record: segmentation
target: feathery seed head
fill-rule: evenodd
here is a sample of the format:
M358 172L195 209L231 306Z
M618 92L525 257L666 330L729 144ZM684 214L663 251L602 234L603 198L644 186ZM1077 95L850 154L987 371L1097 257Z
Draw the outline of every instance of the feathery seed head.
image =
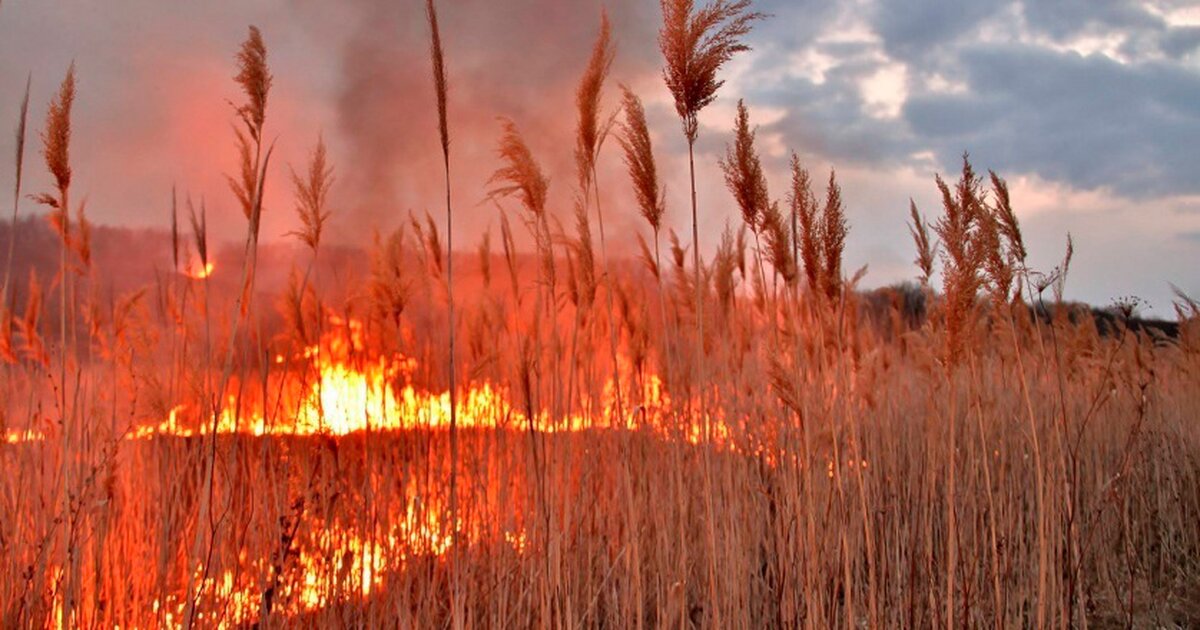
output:
M587 67L576 92L576 101L578 121L575 155L581 182L586 183L594 167L596 157L607 133L607 126L602 126L600 120L600 112L603 84L609 73L615 54L611 40L611 26L606 12L602 12L600 29Z
M1022 265L1028 257L1018 220L1012 208L1009 191L1005 180L1001 178L993 171L989 171L992 187L994 202L993 211L999 223L999 229L1006 240L1011 254L1014 258L1018 265Z
M768 206L762 217L762 230L765 234L772 265L789 286L797 279L797 272L791 233L777 201Z
M656 234L661 228L661 223L665 208L665 200L664 191L659 181L644 109L640 100L627 86L621 86L623 93L623 109L625 113L625 122L622 127L623 132L619 139L624 151L624 160L634 185L634 189L640 211Z
M831 170L827 191L827 197L819 229L823 257L822 266L822 278L826 296L832 299L839 293L842 280L842 256L848 229L841 200L841 190L836 181L836 173Z
M818 217L819 209L815 196L812 191L809 172L801 166L798 156L793 152L791 163L792 178L790 191L788 197L792 212L798 224L799 253L807 283L811 290L819 290L822 271Z
M318 248L325 224L331 213L326 207L327 196L334 181L332 166L328 165L327 152L323 137L319 135L318 142L311 155L307 170L302 175L291 169L291 177L297 202L296 211L303 226L302 230L289 232L289 235L295 236L315 252Z
M447 118L447 83L445 73L445 65L437 16L434 0L426 0L426 12L431 34L430 54L433 64L433 71L439 121L439 134L444 157L448 160L449 142L449 136Z
M764 17L764 14L750 11L751 0L716 0L697 11L692 0L660 0L663 18L663 23L659 33L659 44L665 63L663 73L666 84L671 93L688 142L694 142L698 129L698 113L715 99L717 91L723 83L715 77L719 69L737 53L750 49L741 39L749 33L754 22Z
M762 215L766 212L769 205L769 197L766 180L759 157L754 146L755 132L750 126L748 112L743 100L739 100L735 122L735 144L727 149L726 156L719 161L727 186L735 198L741 211L743 219L753 233L759 233Z
M914 261L922 273L921 284L927 284L932 274L934 261L938 247L936 243L931 244L928 229L928 225L920 215L914 201L910 200L910 215L912 219L909 229L914 241L917 251L917 257Z
M265 119L265 110L269 91L272 84L272 77L267 66L267 52L259 28L250 25L248 35L237 55L238 73L235 77L236 82L241 86L248 101L237 108L237 112L255 141L261 141L261 133Z
M540 220L544 215L549 183L525 142L514 122L506 118L501 118L502 132L498 152L505 164L496 170L489 180L489 184L493 186L488 197L494 199L515 195L532 217Z
M58 93L52 101L47 112L45 128L42 134L44 159L48 170L54 178L60 199L70 186L72 173L69 158L69 148L71 132L71 112L76 91L75 67L72 63L61 85Z

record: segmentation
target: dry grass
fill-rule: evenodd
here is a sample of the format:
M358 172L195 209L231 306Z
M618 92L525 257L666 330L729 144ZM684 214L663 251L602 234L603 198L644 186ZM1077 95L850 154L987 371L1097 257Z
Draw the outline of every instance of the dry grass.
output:
M151 287L115 295L91 249L83 210L69 216L72 71L53 100L43 136L54 191L40 197L56 214L63 246L60 271L14 282L0 324L3 406L0 455L0 626L521 627L1186 627L1200 622L1200 431L1200 305L1180 293L1176 337L1140 329L1127 302L1104 323L1058 302L1071 256L1048 274L1034 272L1004 179L978 177L967 159L955 184L936 179L944 204L932 226L909 204L923 314L899 294L880 303L841 268L849 227L833 173L820 204L797 156L785 207L769 197L746 106L739 107L725 173L743 225L727 227L709 261L667 228L667 258L658 256L666 206L644 109L634 93L623 90L620 138L633 192L654 244L643 240L642 264L593 252L591 206L602 224L596 166L607 129L601 92L612 54L605 18L577 97L579 182L569 234L548 196L549 181L514 123L503 121L491 200L516 203L537 250L532 258L517 249L508 213L501 210L499 254L485 236L473 261L454 256L449 198L444 234L430 215L411 216L375 242L369 266L346 269L319 262L333 177L322 140L293 182L306 268L280 297L253 291L258 222L271 149L263 141L270 76L262 36L253 28L237 59L246 102L235 111L242 162L233 185L248 220L243 267L196 279L179 273L191 252L205 265L211 258L205 205L184 197L193 243L183 243L175 195L171 207L172 274ZM718 69L756 18L745 2L718 2L698 11L688 2L665 2L668 74L677 73L682 119L712 100ZM433 4L428 2L441 146L450 179L444 64Z

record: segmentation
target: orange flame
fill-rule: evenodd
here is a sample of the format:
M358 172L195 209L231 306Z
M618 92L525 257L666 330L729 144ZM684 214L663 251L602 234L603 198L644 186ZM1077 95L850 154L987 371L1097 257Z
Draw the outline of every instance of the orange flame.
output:
M203 279L211 276L215 268L215 264L211 261L205 263L192 259L183 270L183 274L192 279Z
M322 339L292 356L278 355L273 358L282 398L277 405L225 396L225 405L210 416L183 403L172 407L163 421L134 428L126 439L147 440L162 436L184 437L217 434L272 435L345 435L365 431L448 430L450 419L449 392L421 389L411 383L418 362L402 355L369 352L362 322L332 317ZM403 572L416 557L442 561L453 546L501 545L523 555L530 544L524 526L454 522L438 496L430 496L410 480L404 495L413 497L385 529L367 533L332 522L312 527L297 548L294 563L278 581L279 613L294 614L317 610L343 600L366 598L385 587L390 576ZM718 411L706 420L693 410L675 409L663 382L654 374L644 375L640 391L631 393L632 369L623 359L620 363L624 394L639 401L626 419L615 414L615 384L610 381L602 388L600 401L579 400L578 410L555 418L549 411L535 411L533 419L511 402L507 388L478 379L458 397L458 426L463 429L528 430L551 433L593 430L641 430L669 439L736 450L730 427ZM272 576L279 570L264 559L244 561L249 565L207 574L200 565L194 568L199 589L227 603L224 620L239 624L257 621L262 609L263 585L254 576ZM187 597L173 595L152 605L169 627L181 624L185 613ZM48 438L35 428L21 432L9 430L4 437L11 444L43 441ZM264 409L281 410L271 418ZM212 273L210 265L199 273ZM200 615L198 621L215 622Z

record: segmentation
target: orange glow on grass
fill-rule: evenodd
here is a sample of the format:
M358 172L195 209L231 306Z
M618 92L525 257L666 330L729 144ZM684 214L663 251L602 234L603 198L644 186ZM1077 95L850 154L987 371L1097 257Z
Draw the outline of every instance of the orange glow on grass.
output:
M211 261L202 264L200 261L193 260L183 269L183 274L190 278L199 280L207 278L211 276L215 269L215 264Z
M373 432L448 431L450 422L449 393L418 387L411 381L419 365L414 358L372 350L360 321L331 317L321 341L292 354L270 356L279 401L239 401L234 393L224 395L224 405L211 416L194 403L174 405L160 422L135 427L125 435L126 440L211 436L214 428L222 436L343 436ZM206 573L202 565L192 566L195 589L222 603L223 623L248 624L261 619L265 584L276 583L274 612L291 616L341 604L364 601L418 561L446 562L451 548L504 548L520 556L530 550L530 534L522 523L502 524L487 514L466 523L460 518L452 525L446 497L435 487L420 486L410 477L401 495L409 498L374 533L336 522L309 525L298 540L289 565L281 573L265 559L242 560L243 566ZM611 379L603 386L598 403L581 396L572 412L556 417L546 410L536 411L532 420L506 388L484 380L475 380L458 396L458 425L461 429L551 433L598 431L641 431L665 441L736 451L744 450L731 439L735 433L720 415L710 416L707 426L692 409L676 409L663 381L653 373L634 380L632 367L623 359L619 361L626 417L616 417L616 388ZM188 610L185 593L151 603L167 627L182 627ZM56 437L32 430L7 432L6 439L10 444L51 442ZM196 621L217 623L200 612ZM226 392L240 391L235 381ZM279 409L271 418L263 409Z

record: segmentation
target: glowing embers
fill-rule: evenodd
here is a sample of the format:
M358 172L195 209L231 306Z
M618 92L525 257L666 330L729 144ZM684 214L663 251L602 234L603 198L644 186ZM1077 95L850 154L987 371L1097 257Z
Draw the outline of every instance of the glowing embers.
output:
M250 561L241 554L237 566L205 571L203 565L194 566L191 588L205 600L199 604L196 621L208 625L248 625L264 619L264 614L286 619L340 605L361 603L389 589L389 581L412 579L409 571L422 572L433 564L443 566L456 541L442 500L411 478L405 484L406 505L381 521L373 533L340 523L321 523L311 516L301 518L291 549L278 551L274 556ZM457 524L459 546L464 554L485 547L505 546L518 556L526 553L526 532L520 527L483 529L478 522L468 527L460 518ZM153 601L153 609L168 627L184 627L188 612L186 597L173 595L164 602Z
M44 441L45 437L44 433L36 429L18 430L13 430L9 429L4 436L4 442L8 444L22 444L28 442L33 442L38 443Z
M205 263L195 259L191 259L182 271L184 275L190 278L199 280L207 278L211 276L215 270L215 264L211 260Z

